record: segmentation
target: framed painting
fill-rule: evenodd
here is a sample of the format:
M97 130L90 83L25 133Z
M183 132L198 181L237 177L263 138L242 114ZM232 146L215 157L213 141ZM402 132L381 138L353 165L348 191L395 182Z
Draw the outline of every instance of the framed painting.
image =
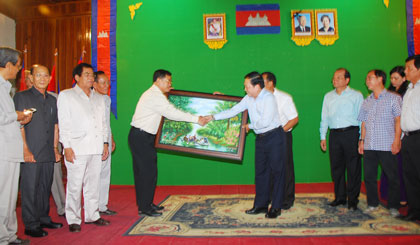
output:
M212 121L202 127L198 124L186 122L173 121L163 117L156 136L155 145L156 148L201 155L242 161L244 148L246 132L242 126L248 123L248 113L245 111L231 118L223 120ZM195 92L176 90L171 90L168 95L168 99L176 108L189 113L203 116L217 113L229 109L238 103L243 98L241 97L222 95L217 95Z

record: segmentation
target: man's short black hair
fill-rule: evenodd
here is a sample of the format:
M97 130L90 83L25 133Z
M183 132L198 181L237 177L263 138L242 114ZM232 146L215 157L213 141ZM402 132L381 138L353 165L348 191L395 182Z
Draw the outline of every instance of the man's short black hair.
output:
M158 77L159 78L161 79L167 77L165 76L170 76L172 75L169 71L161 69L157 70L156 70L153 75L153 82L157 81Z
M5 68L7 63L10 62L14 65L16 65L21 54L21 52L15 49L7 47L0 47L0 67Z
M382 78L382 82L384 86L385 85L386 79L386 73L384 71L377 69L373 69L375 70L372 70L377 78L380 77Z
M349 79L350 81L351 76L349 71L345 68L339 68L335 71L338 71L343 70L345 74L344 73L344 77Z
M249 73L243 78L248 79L246 78L250 79L251 84L255 87L256 85L260 85L261 90L263 87L264 89L264 81L262 77L258 72L254 71Z
M89 64L85 63L82 63L78 64L73 70L73 74L72 72L73 78L76 82L77 82L75 78L76 75L81 76L84 68L91 68L93 71L93 67Z
M275 87L276 85L276 79L275 75L271 72L264 72L260 75L262 76L266 75L267 80L274 83L273 84Z
M409 57L404 61L406 62L410 62L408 61L414 60L414 64L417 69L419 69L420 67L420 55L414 55Z
M94 73L95 77L94 82L98 82L98 77L101 75L106 75L105 72L100 70L101 71L98 71Z

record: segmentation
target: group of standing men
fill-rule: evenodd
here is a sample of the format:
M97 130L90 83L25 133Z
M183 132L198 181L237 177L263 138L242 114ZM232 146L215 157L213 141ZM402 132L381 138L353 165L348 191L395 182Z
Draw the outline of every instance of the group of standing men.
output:
M203 126L213 120L219 120L233 117L244 110L248 110L251 122L246 125L246 131L252 129L257 134L255 160L255 172L256 194L253 207L245 212L249 214L266 213L266 218L275 218L281 214L281 209L289 209L294 204L294 172L292 148L292 138L291 131L298 121L298 115L291 96L275 88L276 80L274 74L267 72L260 74L256 72L251 72L245 76L244 86L247 94L239 103L230 109L215 115L197 116L178 110L168 100L166 95L172 88L172 74L165 70L156 70L153 76L153 84L140 98L131 122L131 128L128 139L133 158L133 166L137 204L139 215L154 216L161 216L164 208L153 203L153 199L155 191L157 178L157 154L154 146L155 136L163 116L171 120L182 121L197 123ZM267 208L271 201L271 208Z
M365 212L372 212L376 210L379 204L377 181L378 164L380 163L389 183L389 189L388 206L390 215L409 221L420 220L420 199L418 195L420 191L420 133L420 56L416 55L406 59L405 74L407 79L411 82L405 95L402 99L398 94L385 89L386 75L382 70L372 70L368 72L366 79L366 86L372 92L364 101L361 93L349 87L350 74L345 68L340 68L335 71L332 82L335 89L326 94L323 101L320 130L321 141L320 146L323 151L327 150L326 137L328 129L330 129L329 140L329 151L335 198L329 205L333 207L348 204L348 210L357 210L358 199L361 186L361 159L359 154L364 155L364 177L367 194L367 207ZM406 188L409 210L407 216L401 216L398 210L400 206L400 181L398 175L397 155L401 150L403 165L403 174ZM346 169L347 171L347 184L346 181Z
M64 225L52 221L49 215L49 198L51 194L55 164L61 161L61 154L58 141L62 142L67 170L67 187L65 205L65 213L58 213L66 216L70 232L77 232L81 230L81 192L83 187L85 218L85 224L108 225L109 221L100 218L100 214L111 215L117 213L107 208L110 179L110 154L115 147L110 128L110 99L108 95L109 81L104 72L94 73L91 65L82 62L73 69L73 77L77 83L74 88L62 91L57 100L55 94L46 91L51 78L48 69L41 65L34 65L31 69L29 76L32 87L16 94L12 100L10 93L11 84L5 80L14 79L21 68L20 51L0 46L0 90L1 94L0 113L0 133L2 140L0 159L1 188L0 193L0 243L23 244L30 241L17 238L16 202L17 198L19 174L22 203L22 216L26 236L41 237L49 234L44 229L59 229Z

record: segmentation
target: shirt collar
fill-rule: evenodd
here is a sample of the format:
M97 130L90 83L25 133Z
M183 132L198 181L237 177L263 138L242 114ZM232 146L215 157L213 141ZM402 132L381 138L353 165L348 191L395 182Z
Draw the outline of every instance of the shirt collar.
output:
M87 96L83 90L77 85L77 82L74 88L73 88L79 96L82 96L83 95L89 98L89 96ZM93 94L94 93L96 92L92 89L91 88L90 98Z
M341 94L347 93L350 89L350 88L348 85L342 92ZM334 89L334 92L338 95L340 94L338 94L336 89Z
M264 88L263 88L256 98L254 99L258 99L264 97L266 93L271 93L269 91Z
M383 96L387 93L387 89L385 87L381 92L378 97L378 99ZM369 97L374 98L374 93L372 92Z
M33 86L29 89L34 95L39 96L40 96L44 97L44 94L43 94ZM45 98L49 97L50 96L46 90L45 92Z
M0 86L4 86L6 88L9 93L10 93L11 89L12 86L10 82L6 81L0 74Z
M420 85L420 80L418 81L417 82L414 86L414 84L410 82L408 86L410 88L414 88L420 86L419 83Z

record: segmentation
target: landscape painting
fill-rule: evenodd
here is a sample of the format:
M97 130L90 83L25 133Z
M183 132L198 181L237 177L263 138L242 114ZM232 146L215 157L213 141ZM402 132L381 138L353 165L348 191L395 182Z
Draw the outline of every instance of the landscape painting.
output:
M241 127L246 124L248 119L247 110L231 118L223 120L213 121L204 126L193 123L173 121L166 118L163 119L159 128L156 138L155 146L158 148L209 156L238 160L242 160L245 137L245 130ZM238 103L243 98L234 96L216 95L194 92L176 90L172 90L168 96L168 100L178 109L199 116L212 115L225 110L229 109Z

